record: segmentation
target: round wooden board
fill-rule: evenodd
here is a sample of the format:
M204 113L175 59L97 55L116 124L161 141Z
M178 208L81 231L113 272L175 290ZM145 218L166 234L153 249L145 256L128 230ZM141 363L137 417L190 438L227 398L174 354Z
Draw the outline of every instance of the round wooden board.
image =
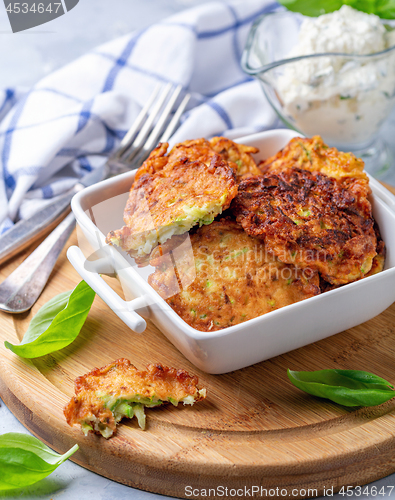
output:
M247 368L223 375L209 375L201 372L185 359L151 322L143 334L132 333L98 296L80 334L72 345L54 354L33 360L24 360L5 348L3 340L18 343L22 338L31 318L43 304L56 294L74 287L80 278L67 260L64 251L44 292L30 313L18 317L0 313L0 395L17 418L34 434L60 453L78 442L80 449L71 459L83 466L106 477L140 489L177 497L189 498L193 487L196 498L215 498L222 490L224 498L236 495L230 489L239 489L262 496L279 496L286 498L314 497L333 487L335 492L342 486L361 485L395 472L395 399L377 407L350 409L310 396L298 390L288 381L286 370L314 370L326 368L359 369L376 373L395 384L395 304L373 320L319 342ZM121 357L129 358L140 370L152 361L183 369L199 376L200 385L207 388L208 398L192 407L160 407L147 410L147 429L142 431L135 420L122 421L115 436L108 440L95 435L84 436L78 427L68 427L62 409L74 393L73 381L78 376ZM2 280L22 261L26 254L22 254L0 270ZM116 280L108 279L118 294L122 292ZM76 244L75 233L69 243Z

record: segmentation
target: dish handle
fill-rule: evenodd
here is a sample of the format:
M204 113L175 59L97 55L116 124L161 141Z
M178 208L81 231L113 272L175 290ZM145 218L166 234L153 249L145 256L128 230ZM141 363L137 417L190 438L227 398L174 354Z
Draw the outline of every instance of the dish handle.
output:
M67 252L67 256L70 262L81 277L102 299L128 327L137 333L142 333L146 328L146 321L134 310L145 306L145 301L142 297L129 301L124 300L103 280L98 272L91 272L84 267L85 257L80 248L76 246L70 246Z

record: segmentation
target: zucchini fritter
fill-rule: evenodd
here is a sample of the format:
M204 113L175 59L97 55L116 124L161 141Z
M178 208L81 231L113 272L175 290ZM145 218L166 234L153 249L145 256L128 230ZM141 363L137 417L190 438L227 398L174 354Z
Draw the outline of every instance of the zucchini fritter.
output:
M260 171L251 155L258 152L258 148L242 145L222 137L215 137L209 141L203 138L194 140L185 141L174 146L166 156L168 143L160 144L137 171L124 214L125 225L122 229L110 232L107 237L107 242L119 246L136 258L143 264L145 255L149 254L154 247L170 238L174 234L183 234L195 225L209 224L216 216L229 207L231 201L237 192L235 181L247 175L259 175Z
M377 241L376 254L373 260L372 266L369 272L364 276L366 277L371 276L378 273L383 271L385 266L386 250L385 244L382 239L378 224L374 220L374 229L376 236Z
M251 177L240 182L238 194L232 204L232 211L247 233L264 241L268 251L285 263L294 264L300 267L317 269L324 280L335 285L345 284L360 278L370 271L376 251L377 242L373 224L371 205L366 196L365 185L358 191L359 179L349 179L339 180L320 173L314 173L298 168L288 168L274 172L265 173L263 177Z
M101 434L106 438L111 437L116 431L116 425L125 416L129 418L136 416L141 429L145 429L145 421L144 406L153 407L169 402L176 406L180 403L192 405L206 397L206 389L197 388L198 380L197 376L191 376L184 370L178 370L166 367L159 364L147 366L147 371L139 371L126 359L119 359L101 368L96 368L87 374L79 377L75 381L75 395L64 409L64 414L69 425L80 424L85 436L90 431Z
M149 284L158 292L182 319L194 328L203 331L214 331L238 324L282 307L316 295L320 293L318 273L299 269L294 266L285 264L267 253L262 242L247 235L241 226L231 219L224 218L190 233L191 252L185 251L185 237L174 237L164 245L153 252L150 263L157 268L148 279Z
M235 171L238 182L243 177L250 175L260 175L260 171L251 155L260 152L257 148L236 143L224 137L215 137L210 140L211 147L227 161L231 164Z
M147 160L148 164L154 164L152 172L146 171L148 167L145 163L141 168L145 173L140 172L131 189L128 201L124 213L124 220L126 224L122 229L110 232L107 237L107 242L118 245L133 256L149 254L154 247L170 238L174 234L182 234L188 231L195 225L209 224L213 221L214 217L229 207L231 201L237 192L233 169L217 154L213 154L208 165L201 160L191 161L186 157L176 158L168 161L162 168L158 167L164 158L155 156L163 146L158 146L151 162Z
M251 155L256 154L259 150L254 147L236 143L231 140L224 137L214 137L209 140L203 138L185 141L174 146L166 157L169 162L186 158L190 161L202 161L208 165L211 159L215 154L219 154L230 165L234 171L238 182L244 175L259 175L260 171ZM162 155L162 160L157 157L155 161L151 164L146 163L139 171L136 178L142 174L139 172L146 172L148 168L150 172L157 169L163 159L166 150L162 150L160 154Z
M325 144L320 136L315 136L311 138L304 138L298 137L294 138L278 153L258 165L263 174L280 172L289 168L297 168L309 171L315 173L321 173L339 180L343 180L350 178L354 180L359 179L368 185L368 178L364 170L364 162L351 153L340 152L334 147L330 148Z
M377 240L376 254L373 259L372 266L369 272L362 277L365 278L379 273L383 271L385 266L386 248L381 236L378 225L375 220L374 224L374 228ZM324 292L338 288L338 286L330 284L322 279L321 278L320 283L321 292L324 293Z

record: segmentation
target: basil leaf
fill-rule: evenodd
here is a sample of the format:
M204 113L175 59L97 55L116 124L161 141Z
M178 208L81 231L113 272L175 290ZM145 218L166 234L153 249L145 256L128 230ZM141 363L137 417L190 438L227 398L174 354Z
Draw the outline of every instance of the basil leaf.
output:
M0 436L0 490L8 490L23 487L33 484L49 475L62 463L78 450L78 445L74 445L69 451L62 455L60 455L49 448L38 439L29 435L17 433L7 433Z
M342 0L323 0L319 1L313 0L279 0L279 3L291 11L300 13L307 16L314 17L340 9L343 4Z
M376 14L380 17L386 19L395 19L395 0L385 0L381 1L377 2Z
M19 345L14 345L6 341L5 346L19 356L26 358L35 358L62 349L74 341L78 335L85 321L95 297L95 293L85 281L81 281L74 290L61 293L42 306L31 321L22 341Z
M288 369L287 371L290 381L298 388L312 395L328 399L336 403L346 406L373 406L381 404L395 397L395 392L392 385L387 381L375 375L368 372L352 370L322 370L309 372L307 371L292 371Z
M395 0L311 0L279 0L279 3L291 11L300 13L307 16L316 17L323 14L333 12L340 9L342 5L346 4L355 9L370 14L375 14L382 18L389 19L395 19Z

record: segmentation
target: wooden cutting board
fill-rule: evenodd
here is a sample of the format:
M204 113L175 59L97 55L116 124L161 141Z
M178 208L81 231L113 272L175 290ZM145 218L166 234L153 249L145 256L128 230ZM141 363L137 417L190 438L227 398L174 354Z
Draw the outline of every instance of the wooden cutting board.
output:
M214 498L222 492L224 498L252 494L290 498L316 497L333 487L335 492L343 486L364 484L395 472L395 399L377 407L350 409L308 395L295 388L287 379L286 370L314 370L326 368L357 369L373 372L395 384L395 304L374 319L347 331L273 359L224 375L208 375L197 369L182 356L151 322L143 334L132 333L98 296L80 334L72 345L58 352L33 360L23 360L4 347L3 340L19 343L32 317L42 305L56 294L74 287L81 280L63 253L45 290L31 312L20 316L0 315L0 395L17 418L34 434L60 453L78 442L80 449L71 459L77 463L113 480L148 491L179 497ZM123 421L116 436L108 440L95 435L84 436L78 427L69 428L63 415L63 407L73 395L73 382L76 377L121 357L129 358L140 370L152 361L183 369L199 376L201 386L207 387L208 399L191 407L160 407L147 410L147 429L142 431L135 420ZM21 254L0 271L0 280L4 279L27 255ZM115 279L107 279L118 293L123 293ZM75 233L68 243L76 244ZM245 489L235 493L232 489Z

